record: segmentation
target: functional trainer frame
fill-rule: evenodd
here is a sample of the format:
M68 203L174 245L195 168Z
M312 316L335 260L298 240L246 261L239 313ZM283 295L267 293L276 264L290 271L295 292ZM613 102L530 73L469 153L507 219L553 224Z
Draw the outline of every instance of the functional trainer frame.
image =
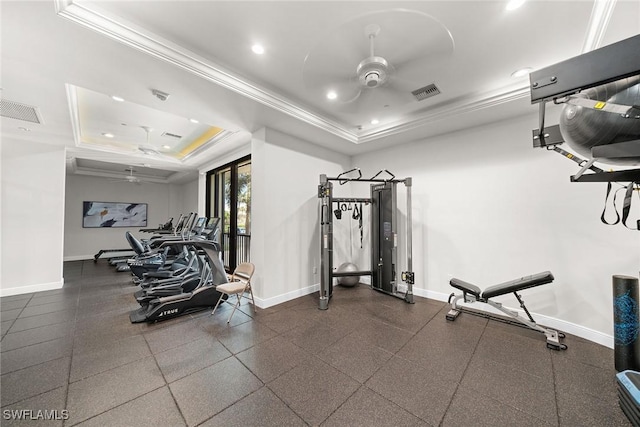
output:
M321 272L319 303L319 309L326 310L332 295L334 278L352 276L371 276L371 288L402 299L409 303L414 303L413 293L414 275L412 268L412 221L411 178L398 179L387 170L382 170L369 179L363 179L359 168L355 168L330 178L325 174L320 175L320 183L318 187L318 198L320 198ZM333 272L333 203L364 203L372 207L371 223L372 229L372 270L345 272ZM406 187L407 207L406 219L407 271L401 273L401 278L407 285L407 292L399 292L397 285L397 248L398 244L397 221L397 186L400 182ZM333 183L337 180L341 185L351 182L371 183L371 198L333 198ZM377 178L384 173L389 174L390 179ZM353 172L358 172L358 177L346 177Z

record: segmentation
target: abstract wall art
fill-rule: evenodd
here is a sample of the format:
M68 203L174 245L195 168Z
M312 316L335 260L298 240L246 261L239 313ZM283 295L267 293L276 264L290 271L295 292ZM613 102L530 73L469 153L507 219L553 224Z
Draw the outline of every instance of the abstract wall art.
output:
M83 228L90 228L121 227L143 227L147 226L147 203L128 203L83 201Z

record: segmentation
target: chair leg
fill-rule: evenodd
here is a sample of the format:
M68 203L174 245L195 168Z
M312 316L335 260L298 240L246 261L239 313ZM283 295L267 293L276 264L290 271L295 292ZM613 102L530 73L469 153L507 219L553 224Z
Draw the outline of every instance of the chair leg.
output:
M222 292L213 310L210 315L213 315L218 307L222 299L225 294L222 294Z
M251 295L251 298L253 306L254 314L255 312L255 301L251 286L249 286L249 290Z
M234 313L240 304L240 298L241 298L240 294L236 294L237 299L236 304L235 304L230 316L229 315L229 320L228 318L227 323L230 323L230 321Z

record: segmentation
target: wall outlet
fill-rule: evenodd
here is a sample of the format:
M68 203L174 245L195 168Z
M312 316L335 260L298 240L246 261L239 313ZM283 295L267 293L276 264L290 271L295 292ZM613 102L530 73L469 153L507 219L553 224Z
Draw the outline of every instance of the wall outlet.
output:
M317 268L315 265L313 268L313 274L317 274Z

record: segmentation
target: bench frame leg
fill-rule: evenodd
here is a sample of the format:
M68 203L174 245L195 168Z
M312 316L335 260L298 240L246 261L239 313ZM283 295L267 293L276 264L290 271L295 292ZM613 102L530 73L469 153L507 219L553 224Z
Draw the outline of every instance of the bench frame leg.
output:
M450 294L449 301L451 308L446 315L446 320L453 321L459 316L460 312L467 312L471 314L478 315L491 319L503 320L489 313L467 310L456 303L461 300L467 303L481 302L489 305L507 315L509 321L513 324L527 328L545 334L547 347L554 350L566 350L567 346L559 341L566 336L564 334L555 330L543 327L536 323L525 306L520 296L516 293L516 297L529 319L520 316L518 312L503 307L501 303L497 303L490 300L478 300L475 296L465 293L462 295L458 295Z

